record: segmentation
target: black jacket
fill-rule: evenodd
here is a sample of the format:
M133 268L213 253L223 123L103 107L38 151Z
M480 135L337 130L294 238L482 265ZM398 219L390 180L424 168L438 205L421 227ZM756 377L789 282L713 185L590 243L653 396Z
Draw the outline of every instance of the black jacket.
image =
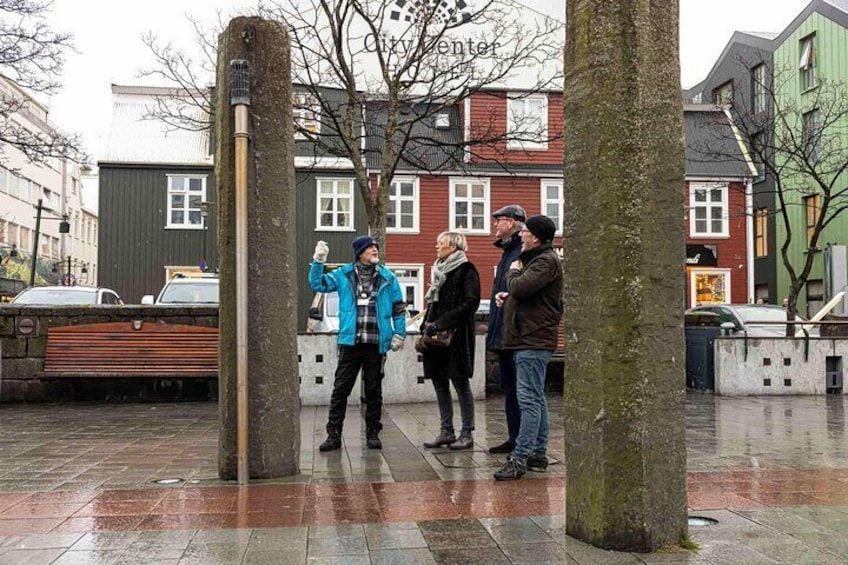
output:
M504 305L504 328L503 345L505 349L514 349L556 350L558 333L563 313L562 295L563 291L563 273L561 260L550 244L544 245L522 253L519 257L523 264L522 270L510 270L507 275L507 286L509 294Z
M521 252L521 239L517 230L506 240L499 240L493 243L502 250L502 255L497 267L492 290L488 321L488 328L486 342L486 349L495 351L503 349L502 345L503 325L503 309L495 304L495 295L499 292L507 291L506 275L512 262L518 259Z
M439 301L429 304L425 322L435 323L439 330L452 328L456 330L451 346L443 349L429 349L423 353L424 374L426 378L471 377L473 372L475 347L474 316L480 302L480 284L479 273L472 263L468 262L448 273L439 293Z

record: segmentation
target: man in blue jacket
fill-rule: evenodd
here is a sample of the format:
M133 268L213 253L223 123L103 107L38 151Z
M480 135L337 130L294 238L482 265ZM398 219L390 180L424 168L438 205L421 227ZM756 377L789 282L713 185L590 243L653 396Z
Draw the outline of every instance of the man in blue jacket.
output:
M515 367L512 350L504 349L502 344L503 326L503 311L495 299L496 295L507 290L506 276L510 266L520 256L522 244L519 232L524 226L526 215L525 211L520 205L512 204L499 209L492 214L496 240L493 244L502 251L502 256L497 266L491 296L486 343L487 350L495 352L498 356L499 378L501 389L504 395L508 439L502 443L489 448L489 452L495 454L507 454L513 451L520 427L520 413L517 395Z
M358 373L362 368L366 403L366 437L368 449L381 449L382 445L379 436L381 429L383 363L388 350L398 351L404 346L406 332L406 318L404 298L396 277L390 270L379 264L379 246L371 236L363 235L353 241L354 261L325 274L324 267L329 251L327 244L321 240L317 243L310 268L309 281L313 291L325 293L339 292L339 359L335 375L327 428L327 438L320 446L320 451L332 451L340 448L347 401L356 381Z

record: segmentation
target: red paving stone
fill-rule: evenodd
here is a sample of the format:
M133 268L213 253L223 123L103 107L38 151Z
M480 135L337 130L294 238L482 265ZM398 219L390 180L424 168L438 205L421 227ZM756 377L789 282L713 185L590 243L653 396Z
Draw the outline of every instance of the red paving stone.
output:
M542 516L564 514L566 480L560 476L500 483L492 480L429 481L393 483L293 484L276 485L193 487L98 491L33 493L0 493L0 536L101 531L276 527L423 521L441 519ZM689 505L691 510L746 509L780 506L848 504L848 469L770 469L758 470L689 473Z

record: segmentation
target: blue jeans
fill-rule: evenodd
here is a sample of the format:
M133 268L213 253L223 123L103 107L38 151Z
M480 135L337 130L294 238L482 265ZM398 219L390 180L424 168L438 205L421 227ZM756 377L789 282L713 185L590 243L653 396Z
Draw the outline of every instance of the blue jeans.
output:
M546 350L517 350L514 354L516 373L518 403L520 408L520 429L512 457L525 462L534 453L546 453L547 449L549 433L549 418L544 388L545 382L547 365L552 355L552 351Z

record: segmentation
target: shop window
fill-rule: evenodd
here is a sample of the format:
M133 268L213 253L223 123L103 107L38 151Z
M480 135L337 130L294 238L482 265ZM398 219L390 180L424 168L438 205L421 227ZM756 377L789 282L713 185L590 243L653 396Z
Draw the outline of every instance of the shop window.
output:
M730 288L730 284L731 274L729 269L713 269L709 270L697 269L690 269L690 281L691 291L690 295L691 303L694 306L709 304L731 303Z

